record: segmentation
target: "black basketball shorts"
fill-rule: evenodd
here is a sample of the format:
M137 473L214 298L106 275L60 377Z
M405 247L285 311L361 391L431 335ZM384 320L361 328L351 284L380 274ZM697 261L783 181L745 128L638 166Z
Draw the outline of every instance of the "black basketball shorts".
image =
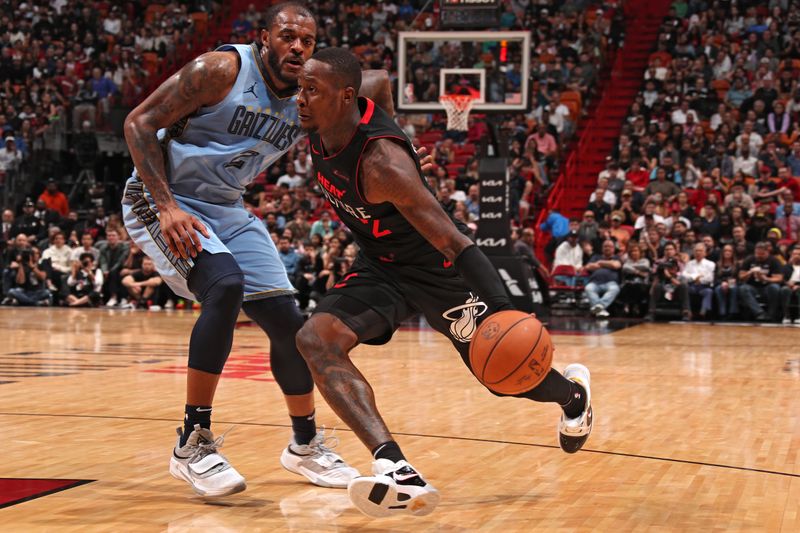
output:
M466 287L465 283L452 266L446 261L440 266L400 266L390 263L383 264L359 256L348 273L325 296L315 308L314 313L330 313L344 322L358 337L360 343L378 345L387 343L402 321L417 313L423 314L432 328L449 338L469 367L468 351L470 340L481 321L489 314L488 306Z

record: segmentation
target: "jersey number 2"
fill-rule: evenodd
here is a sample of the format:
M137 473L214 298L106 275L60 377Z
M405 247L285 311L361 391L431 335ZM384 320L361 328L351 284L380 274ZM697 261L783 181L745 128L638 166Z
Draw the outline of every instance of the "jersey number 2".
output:
M247 150L242 152L237 155L230 161L224 165L224 168L232 168L241 169L245 164L247 158L251 158L260 155L260 153L256 151L252 150Z

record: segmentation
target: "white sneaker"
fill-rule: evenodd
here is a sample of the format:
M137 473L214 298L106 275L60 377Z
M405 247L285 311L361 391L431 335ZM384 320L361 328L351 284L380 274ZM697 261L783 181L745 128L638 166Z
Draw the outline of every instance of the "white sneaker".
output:
M151 311L161 311L162 309L163 308L159 305L155 304L156 305L151 305L148 309Z
M411 514L417 516L429 515L438 504L440 499L439 493L432 485L428 484L408 462L403 460L396 463L386 459L378 459L373 462L373 476L355 477L348 486L348 492L352 503L363 513L372 517L384 517L402 514Z
M124 309L133 309L136 307L131 303L130 303L128 299L124 298L119 302L119 308Z
M784 325L790 325L793 323L792 319L788 318L783 318L782 323Z
M356 469L350 466L337 454L330 449L338 445L338 439L332 436L326 437L323 430L315 436L308 445L299 445L292 440L282 453L280 459L281 464L286 470L304 476L316 485L328 488L347 488L349 482L360 474Z
M224 439L224 434L214 440L212 432L196 424L186 443L183 447L179 447L182 428L177 428L179 438L170 461L170 472L173 477L184 480L190 484L195 492L205 497L216 497L234 494L246 490L246 480L233 468L225 457L216 450L222 446Z
M603 309L602 305L598 304L595 304L595 305L591 307L590 312L592 315L597 316Z
M563 451L570 453L574 453L580 450L588 438L592 430L593 422L593 413L591 403L590 372L584 365L575 363L567 366L564 372L565 377L583 386L586 392L586 407L579 417L570 419L562 412L558 427L559 444Z
M170 310L174 309L175 305L175 304L172 299L168 299L170 300L167 300L164 306L165 311L166 310Z
M609 312L606 310L602 308L597 312L596 316L602 318L606 318L610 316Z
M116 297L112 297L107 301L106 306L107 307L115 307L118 303L118 299L117 301Z

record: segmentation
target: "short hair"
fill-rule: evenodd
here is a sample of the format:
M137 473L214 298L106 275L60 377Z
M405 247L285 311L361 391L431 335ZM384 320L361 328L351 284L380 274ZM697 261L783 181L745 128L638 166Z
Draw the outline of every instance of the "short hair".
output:
M94 260L95 259L93 254L89 252L83 252L85 253L81 253L79 257L79 261L82 262L86 259L90 259Z
M758 250L759 249L769 250L770 246L770 244L766 241L761 241L757 243L756 242L754 249Z
M274 24L279 14L286 10L290 9L305 17L315 20L312 13L303 3L296 1L289 1L285 2L281 2L273 5L266 11L264 21L265 27L268 31Z
M349 51L343 48L335 47L329 47L321 50L314 54L311 59L327 64L331 67L342 87L352 86L356 92L360 89L362 80L361 66L357 58Z

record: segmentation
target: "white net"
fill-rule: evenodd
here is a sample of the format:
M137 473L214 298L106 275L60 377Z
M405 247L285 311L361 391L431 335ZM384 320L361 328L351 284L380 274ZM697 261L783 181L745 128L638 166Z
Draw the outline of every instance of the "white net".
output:
M438 99L445 109L448 118L447 125L447 130L468 131L468 117L473 105L475 101L475 97L468 95L443 95Z

